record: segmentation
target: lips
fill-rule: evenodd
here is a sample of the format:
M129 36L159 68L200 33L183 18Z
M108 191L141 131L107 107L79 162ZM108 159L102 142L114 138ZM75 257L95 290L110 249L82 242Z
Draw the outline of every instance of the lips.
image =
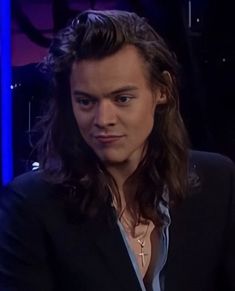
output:
M103 144L107 144L114 143L120 140L123 136L124 135L96 135L95 138L97 141Z

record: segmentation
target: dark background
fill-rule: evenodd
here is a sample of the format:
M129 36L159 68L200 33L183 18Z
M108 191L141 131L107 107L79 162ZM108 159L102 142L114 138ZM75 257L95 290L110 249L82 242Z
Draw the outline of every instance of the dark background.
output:
M234 88L235 80L235 43L234 39L235 33L234 14L230 0L204 0L181 1L177 0L107 1L31 0L12 0L12 66L13 78L12 82L14 129L13 137L14 143L14 176L32 168L32 164L36 159L32 149L35 138L32 128L40 114L40 104L47 99L47 82L39 72L36 65L46 54L51 38L56 31L65 26L68 20L80 11L87 9L120 9L133 11L149 19L150 24L165 38L171 49L175 51L182 66L181 107L182 114L192 142L192 148L202 150L217 152L227 155L235 161L235 123L234 102L235 92Z

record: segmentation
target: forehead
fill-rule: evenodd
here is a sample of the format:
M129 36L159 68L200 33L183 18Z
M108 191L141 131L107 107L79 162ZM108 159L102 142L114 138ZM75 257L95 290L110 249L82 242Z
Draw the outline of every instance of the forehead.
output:
M92 59L77 61L74 62L72 66L71 77L71 86L87 87L93 89L101 88L106 89L110 89L108 87L116 86L131 85L147 86L147 67L143 58L136 47L132 45L127 45L119 50L119 51L110 56L108 56L98 60L96 59Z

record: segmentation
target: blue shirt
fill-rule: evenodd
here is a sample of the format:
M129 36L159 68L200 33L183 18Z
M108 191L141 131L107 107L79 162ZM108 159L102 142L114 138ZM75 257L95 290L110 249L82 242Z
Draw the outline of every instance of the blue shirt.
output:
M130 246L124 229L120 221L118 219L118 224L124 241L129 255L135 271L140 284L143 291L164 291L164 276L161 272L166 262L168 253L169 239L169 232L170 218L168 206L166 206L163 202L159 202L159 209L164 216L164 223L160 231L160 247L159 256L154 267L154 274L152 282L147 286L145 286L142 277L135 255L132 250Z

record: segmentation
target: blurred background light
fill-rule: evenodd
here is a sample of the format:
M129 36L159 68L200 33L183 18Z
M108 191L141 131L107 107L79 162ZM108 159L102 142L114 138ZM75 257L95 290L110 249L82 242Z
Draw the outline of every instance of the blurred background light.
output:
M1 164L2 184L6 184L12 179L13 175L13 166L12 133L12 109L11 86L11 0L0 0L0 17L1 21L0 32L1 66L0 70L1 86Z

